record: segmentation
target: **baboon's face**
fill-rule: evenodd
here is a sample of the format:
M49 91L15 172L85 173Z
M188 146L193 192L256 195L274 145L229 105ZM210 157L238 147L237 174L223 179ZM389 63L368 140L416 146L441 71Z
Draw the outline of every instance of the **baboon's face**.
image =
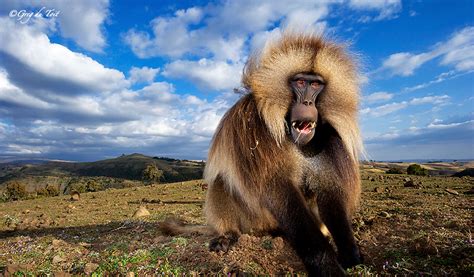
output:
M319 94L324 89L324 81L322 77L316 74L310 73L298 73L290 81L290 86L293 92L293 103L290 109L289 116L290 133L294 142L298 145L302 146L308 143L314 136L318 118L318 112L316 106L316 101Z

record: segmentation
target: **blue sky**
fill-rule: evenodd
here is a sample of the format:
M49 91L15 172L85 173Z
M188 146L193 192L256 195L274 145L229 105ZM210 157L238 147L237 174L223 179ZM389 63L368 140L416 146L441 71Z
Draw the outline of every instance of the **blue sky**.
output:
M96 160L136 152L152 155L205 160L212 135L222 115L239 97L231 91L239 85L242 68L250 52L263 46L266 39L276 37L286 28L322 32L338 42L350 44L349 49L360 58L361 66L362 95L359 118L368 159L383 160L422 159L474 159L474 1L400 1L396 0L282 1L51 1L6 0L0 8L0 158L43 158L86 161Z

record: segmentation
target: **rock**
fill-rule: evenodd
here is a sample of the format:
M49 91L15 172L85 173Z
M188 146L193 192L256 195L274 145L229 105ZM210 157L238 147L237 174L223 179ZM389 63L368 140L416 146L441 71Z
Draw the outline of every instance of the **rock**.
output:
M65 245L66 244L63 240L57 239L53 239L52 244L53 248L58 248Z
M52 262L54 264L58 264L64 261L65 261L61 256L57 255L53 257Z
M375 178L373 177L369 177L369 181L374 182L375 180Z
M80 199L80 194L77 192L72 192L70 199L72 201L79 201Z
M374 190L374 192L379 193L383 193L385 191L384 188L380 187L376 187Z
M445 189L445 191L451 194L455 195L459 195L460 194L456 191L452 189Z
M140 206L138 210L134 213L133 217L136 218L138 218L148 216L150 215L150 213L146 208L145 206Z
M391 217L391 215L387 212L383 211L378 214L380 217L387 218Z
M134 277L135 275L135 273L133 272L128 272L126 275L126 277Z
M408 181L407 181L404 183L404 187L408 187L419 188L419 185L414 183L411 179Z
M409 249L412 253L426 255L436 255L438 254L438 250L433 240L432 241L428 235L427 237L423 237L415 239L412 244L411 248Z
M279 237L275 237L273 240L272 244L274 249L279 250L281 250L284 246L284 242L283 238Z
M88 263L86 264L85 264L84 268L84 272L86 275L90 275L94 272L96 271L99 266L98 264L92 263Z
M407 177L403 179L406 183L407 182L412 181L411 178Z

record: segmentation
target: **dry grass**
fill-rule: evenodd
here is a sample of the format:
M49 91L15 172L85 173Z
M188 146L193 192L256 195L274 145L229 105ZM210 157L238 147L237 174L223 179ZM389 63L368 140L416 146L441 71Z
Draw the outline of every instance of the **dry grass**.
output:
M123 189L115 189L99 192L82 194L80 201L70 201L68 196L63 196L5 203L0 204L0 268L13 272L35 275L45 275L57 272L74 274L113 275L134 272L138 274L163 274L200 273L205 274L235 272L258 274L294 273L303 271L302 265L291 249L280 238L243 236L235 247L227 254L210 253L207 249L208 237L201 235L178 237L163 236L157 229L157 222L169 216L177 216L191 223L202 224L204 220L202 210L205 192L201 186L201 181L188 182ZM472 230L473 194L464 194L473 188L474 178L430 177L414 177L413 181L419 188L403 187L405 175L388 175L369 172L363 171L363 197L361 209L354 220L354 226L366 263L350 270L352 275L474 275ZM150 216L138 219L131 217L142 204L151 212ZM447 192L447 188L455 190L458 195Z

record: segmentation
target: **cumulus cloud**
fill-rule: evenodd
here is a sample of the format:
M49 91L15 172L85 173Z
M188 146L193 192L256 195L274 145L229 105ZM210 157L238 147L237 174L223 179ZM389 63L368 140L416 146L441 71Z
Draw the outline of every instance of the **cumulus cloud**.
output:
M396 53L391 55L382 63L382 67L375 72L387 71L394 75L408 76L413 74L415 70L419 68L424 64L436 58L441 57L441 64L444 65L454 66L459 71L467 71L474 70L474 27L470 26L452 34L448 40L443 42L437 43L431 51L418 54L415 54L407 52Z
M199 7L194 7L176 11L172 16L160 16L155 18L150 22L151 30L143 30L131 29L123 34L123 39L138 57L145 58L161 56L177 59L164 66L163 76L189 80L201 88L207 90L227 90L235 88L239 84L243 63L250 50L260 46L268 35L280 33L279 28L274 28L272 33L266 30L271 26L277 23L286 28L313 30L326 28L323 20L329 13L328 3L311 3L304 1L249 1L230 1Z
M386 115L408 107L408 102L404 101L402 102L396 102L379 106L373 108L367 107L369 108L365 108L360 111L361 115L372 115L370 116L378 117Z
M372 21L378 21L396 18L401 10L402 4L400 0L350 0L348 5L354 9L361 10L370 10L377 11L379 14L375 16L364 15L358 20L364 23Z
M375 92L364 97L363 100L367 102L367 103L371 103L387 101L393 98L393 94L386 92Z
M72 51L62 45L50 42L46 34L37 31L34 27L22 24L18 24L9 18L0 18L0 55L3 60L3 65L6 70L11 73L11 79L22 83L29 82L34 83L34 87L40 87L47 86L50 88L56 84L63 89L65 84L69 83L71 87L71 92L78 91L81 93L89 91L109 91L128 86L128 84L122 72L104 67L103 65L83 54ZM38 79L33 78L38 75L42 76Z
M360 113L362 116L366 116L379 117L387 115L414 105L421 105L428 104L433 105L438 107L444 105L449 104L450 98L448 95L441 95L439 96L427 96L419 98L414 98L408 101L396 102L391 103L378 106L374 107L368 107L361 110ZM373 98L379 98L377 96Z
M132 84L139 83L152 83L156 76L159 72L160 68L152 68L145 66L141 68L136 67L132 67L129 72L129 80Z
M191 81L203 89L218 90L231 90L239 86L240 78L243 66L243 64L241 63L230 64L226 62L209 60L204 58L197 61L181 60L177 60L166 65L162 75L173 78L183 78Z
M71 39L77 43L80 47L93 52L101 52L106 45L106 39L103 30L103 25L109 13L109 0L103 0L68 1L54 0L45 2L29 0L20 0L16 1L8 1L2 4L3 7L0 10L8 14L12 9L30 11L36 13L40 11L45 14L46 10L53 9L60 12L56 18L51 18L41 21L35 22L35 24L52 24L57 23L59 27L49 26L50 29L58 30L63 37Z

